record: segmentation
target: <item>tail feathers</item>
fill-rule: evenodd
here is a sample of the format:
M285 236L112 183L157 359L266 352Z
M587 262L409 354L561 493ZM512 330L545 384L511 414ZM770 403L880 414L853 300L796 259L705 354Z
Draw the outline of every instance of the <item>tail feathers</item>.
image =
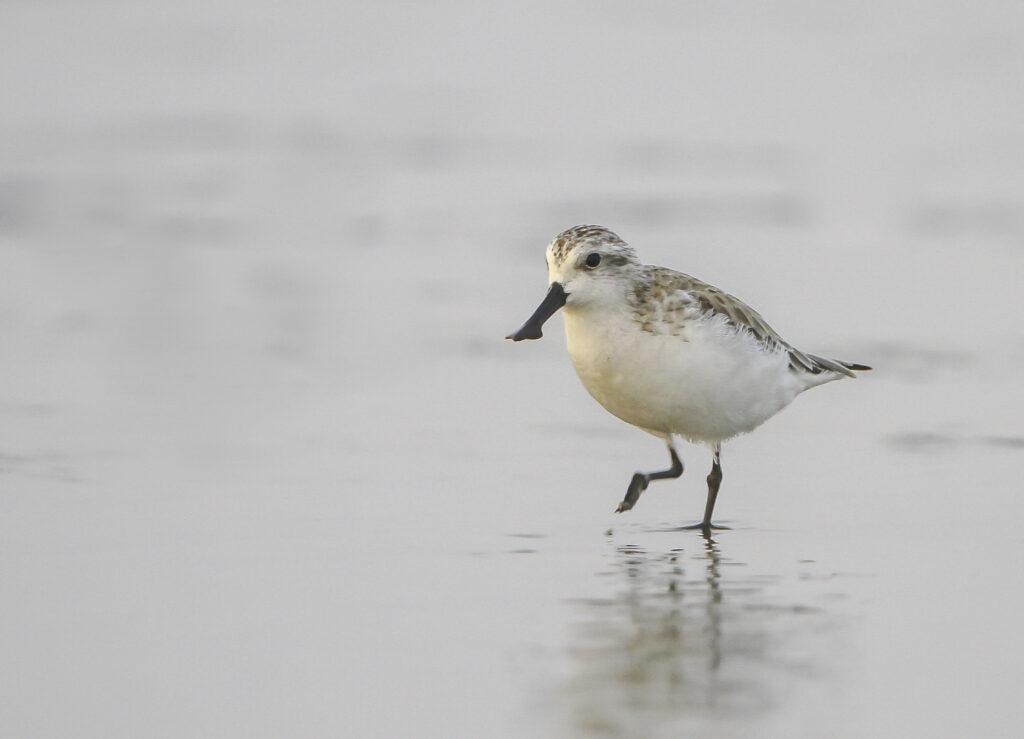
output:
M811 362L817 372L832 372L849 377L856 377L853 372L862 372L872 368L864 364L858 364L854 362L844 361L840 359L827 359L823 357L808 353L807 357Z
M872 368L864 364L858 364L837 359L830 359L812 354L807 354L797 349L790 348L790 367L796 374L805 373L812 375L819 375L823 373L834 373L852 378L855 372L860 372Z

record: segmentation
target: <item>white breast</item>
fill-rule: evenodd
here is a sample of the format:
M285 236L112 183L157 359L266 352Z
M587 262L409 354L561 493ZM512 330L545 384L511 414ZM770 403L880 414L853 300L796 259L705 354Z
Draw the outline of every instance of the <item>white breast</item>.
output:
M804 387L789 369L786 351L767 350L748 332L738 330L719 317L689 322L675 334L646 331L627 313L608 309L574 310L567 305L565 315L568 350L575 369L588 392L610 412L625 421L659 435L677 434L696 441L719 441L752 430L788 404Z

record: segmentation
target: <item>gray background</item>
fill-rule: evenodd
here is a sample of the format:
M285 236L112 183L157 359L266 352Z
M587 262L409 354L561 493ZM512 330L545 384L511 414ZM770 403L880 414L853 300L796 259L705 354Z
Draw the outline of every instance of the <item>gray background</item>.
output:
M7 2L0 4L0 729L2 737L363 736L1010 736L1020 731L1022 506L1021 276L1024 258L1024 11L1018 2L540 3ZM567 360L557 317L543 341L515 345L500 338L523 322L544 293L543 247L558 231L584 221L612 227L645 259L699 276L745 299L801 349L875 365L874 373L812 391L753 435L726 444L719 517L734 528L709 541L671 528L699 518L709 453L685 444L686 476L652 486L633 513L612 515L633 470L664 466L662 445L604 413L581 389Z

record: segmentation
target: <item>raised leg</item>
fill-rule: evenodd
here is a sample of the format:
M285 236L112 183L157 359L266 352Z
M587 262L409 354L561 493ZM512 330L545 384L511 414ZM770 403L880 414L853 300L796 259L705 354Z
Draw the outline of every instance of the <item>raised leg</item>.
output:
M679 478L683 473L684 467L672 444L671 438L667 438L666 443L672 459L672 467L666 470L650 473L635 473L627 490L625 497L620 503L616 511L618 514L632 509L640 495L647 487L650 481L654 480Z
M715 526L711 522L713 512L723 475L720 462L720 455L721 449L720 444L716 444L712 447L713 455L713 466L707 478L708 492L704 516L701 523L685 527L689 529L701 529L706 533L713 529L725 529L729 527Z

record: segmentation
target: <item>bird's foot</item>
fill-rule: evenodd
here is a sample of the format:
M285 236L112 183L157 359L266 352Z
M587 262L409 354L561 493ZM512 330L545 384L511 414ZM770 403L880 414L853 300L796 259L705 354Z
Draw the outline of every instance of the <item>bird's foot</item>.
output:
M713 530L731 530L731 527L719 525L715 525L709 522L701 522L694 524L680 527L680 530L700 530L706 533Z
M650 480L647 475L638 472L634 474L625 496L619 505L615 512L620 513L627 511L633 508L640 495L647 487Z

